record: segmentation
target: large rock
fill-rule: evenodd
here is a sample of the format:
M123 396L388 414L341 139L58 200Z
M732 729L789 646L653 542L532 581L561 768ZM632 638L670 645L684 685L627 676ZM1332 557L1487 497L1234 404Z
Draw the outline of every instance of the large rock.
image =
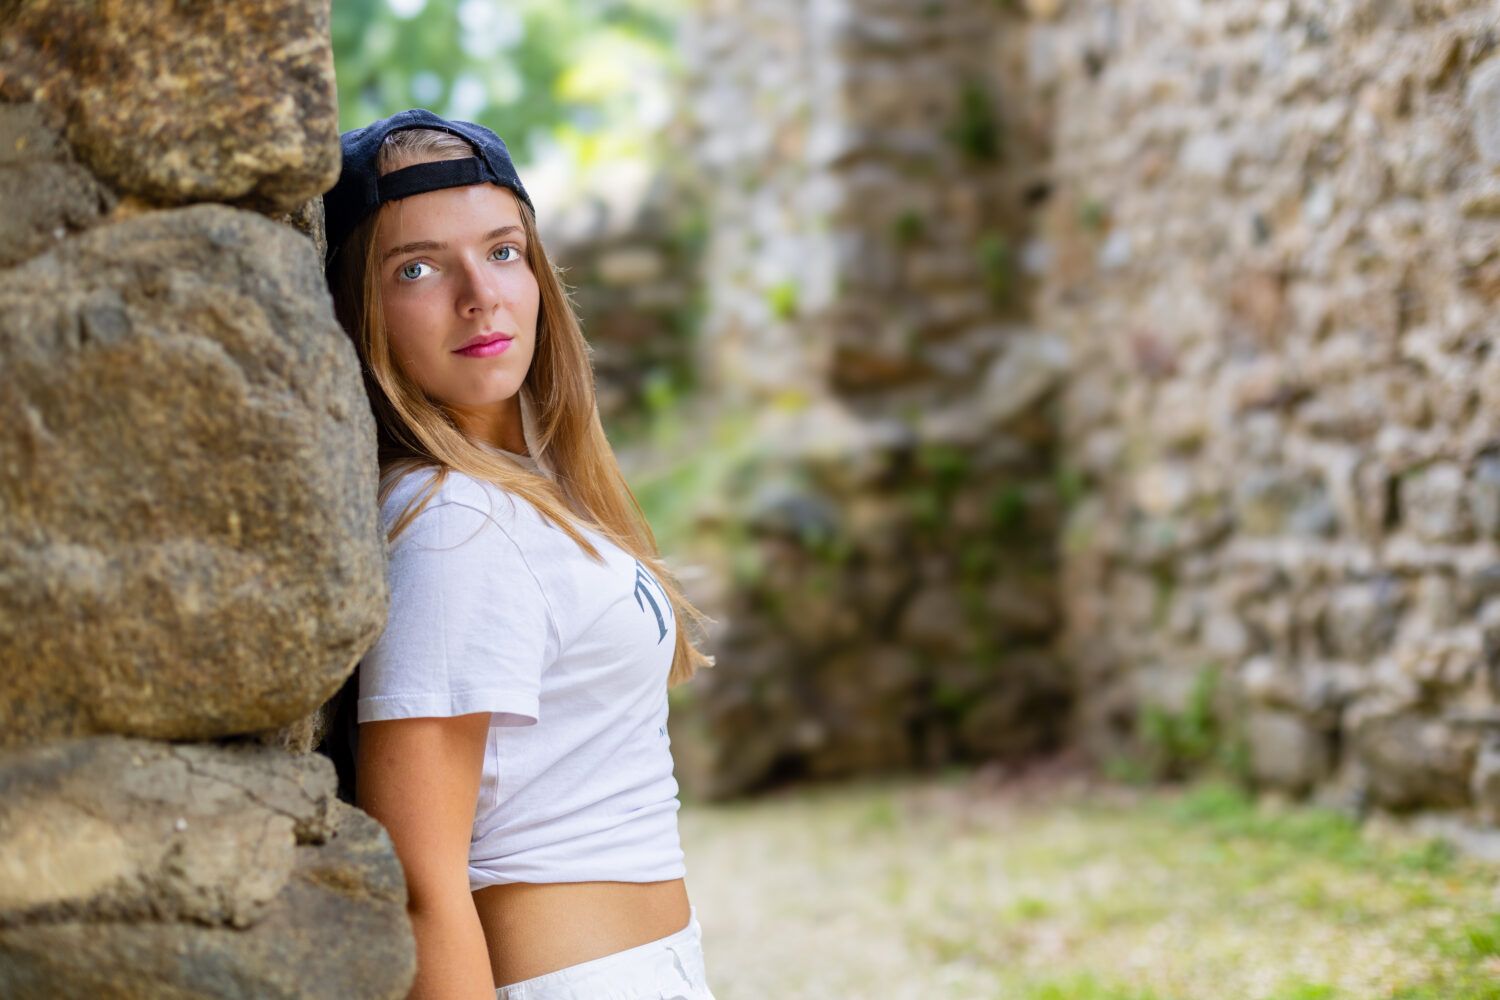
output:
M1455 463L1439 462L1405 477L1402 485L1401 496L1403 516L1421 540L1432 542L1467 541L1470 527L1464 504L1465 478L1463 470Z
M105 737L8 752L0 761L0 924L65 918L103 920L137 916L249 927L258 921L289 880L298 843L324 842L330 834L333 791L327 760L318 755L294 756L250 743L226 748L208 744L169 744Z
M1500 165L1500 60L1491 59L1474 70L1469 79L1465 94L1465 103L1470 116L1471 129L1474 141L1481 158L1487 164L1493 166Z
M316 197L286 213L275 216L276 220L292 227L312 241L320 260L326 259L328 250L326 228L326 221L322 197Z
M6 207L0 215L0 267L8 267L46 250L71 233L95 224L113 200L110 194L74 160L59 130L52 126L42 105L0 103L0 204Z
M1471 792L1480 820L1492 826L1500 826L1500 741L1492 738L1482 745L1478 753L1471 779Z
M0 278L0 592L0 745L95 732L196 739L273 728L304 716L332 694L382 627L385 605L384 548L376 520L374 431L355 353L333 318L316 256L308 241L260 216L216 206L199 206L96 228Z
M1034 405L1056 385L1069 363L1069 350L1066 342L1052 334L1038 333L1012 336L1001 354L985 373L983 388L978 398L979 409L987 426L997 426L1012 419Z
M56 108L67 121L67 137L81 161L118 191L161 204L224 200L272 212L288 212L332 185L340 168L336 100L327 0L228 0L216 3L182 3L171 0L119 0L106 4L77 0L8 0L0 4L0 99L13 102L36 100Z
M404 996L414 973L414 954L402 872L386 835L372 819L336 800L332 767L322 756L295 757L260 746L179 746L109 737L57 744L0 757L0 996L57 1000L76 998L396 998Z
M1245 725L1252 774L1258 782L1296 792L1305 791L1330 774L1331 762L1327 737L1299 714L1256 706L1249 713Z
M1351 749L1354 757L1367 771L1371 801L1393 809L1428 807L1461 808L1469 803L1471 774L1478 749L1477 736L1436 720L1409 713L1355 715L1356 719L1351 727Z

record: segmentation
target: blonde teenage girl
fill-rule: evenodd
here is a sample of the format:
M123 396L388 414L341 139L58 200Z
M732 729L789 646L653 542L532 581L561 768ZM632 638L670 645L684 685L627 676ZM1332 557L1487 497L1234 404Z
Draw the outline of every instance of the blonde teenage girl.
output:
M686 893L667 725L667 689L703 663L682 626L697 615L663 567L598 422L587 347L568 299L536 236L533 209L500 139L486 129L416 109L344 134L342 178L325 198L330 248L329 278L340 317L361 357L379 432L382 522L390 538L391 609L385 633L361 663L358 679L356 801L388 829L406 874L419 963L412 997L449 999L708 1000L696 921Z

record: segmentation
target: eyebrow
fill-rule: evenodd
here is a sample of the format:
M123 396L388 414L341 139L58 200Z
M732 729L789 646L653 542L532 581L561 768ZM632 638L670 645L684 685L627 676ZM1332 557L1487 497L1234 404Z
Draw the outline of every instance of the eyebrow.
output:
M410 253L442 250L448 248L446 243L431 241L416 241L399 245L386 251L382 258L382 262L393 257ZM521 232L521 227L517 225L506 225L490 231L482 236L480 242L488 242L515 233Z

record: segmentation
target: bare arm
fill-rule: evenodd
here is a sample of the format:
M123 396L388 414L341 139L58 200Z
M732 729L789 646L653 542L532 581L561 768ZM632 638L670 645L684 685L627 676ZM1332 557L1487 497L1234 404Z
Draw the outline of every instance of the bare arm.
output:
M360 726L356 786L357 804L386 827L405 872L417 949L417 976L408 1000L493 1000L495 990L484 936L468 885L467 864L490 714L480 713L449 718L420 718L364 723Z

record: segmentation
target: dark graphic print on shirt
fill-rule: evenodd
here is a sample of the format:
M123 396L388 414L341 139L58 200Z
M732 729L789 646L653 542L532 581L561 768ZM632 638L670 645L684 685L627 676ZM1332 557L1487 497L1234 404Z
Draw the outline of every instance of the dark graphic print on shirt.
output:
M664 590L659 583L637 559L636 563L635 600L644 614L648 601L659 629L658 644L667 636L667 620L672 613ZM665 607L666 614L662 613Z

